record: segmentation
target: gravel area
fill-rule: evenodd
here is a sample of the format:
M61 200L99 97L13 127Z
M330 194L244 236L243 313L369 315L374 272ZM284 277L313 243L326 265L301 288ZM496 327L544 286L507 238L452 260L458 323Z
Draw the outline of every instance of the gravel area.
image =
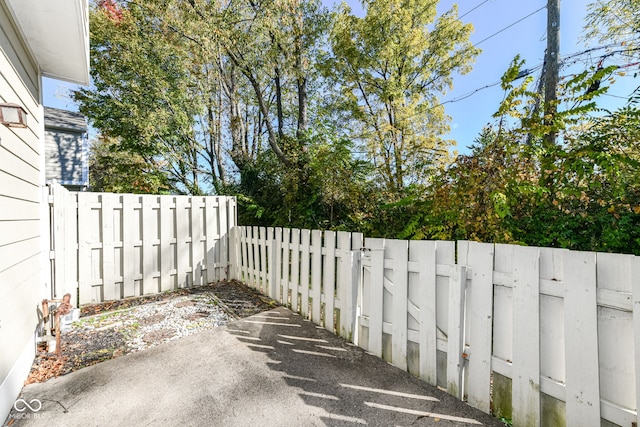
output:
M81 318L73 324L71 330L62 334L62 359L58 359L55 355L47 352L44 346L40 346L30 374L25 384L45 381L51 378L71 372L93 364L129 353L146 349L173 340L209 329L225 325L231 320L252 315L278 306L275 302L237 281L226 281L215 284L156 295L102 303L81 307Z

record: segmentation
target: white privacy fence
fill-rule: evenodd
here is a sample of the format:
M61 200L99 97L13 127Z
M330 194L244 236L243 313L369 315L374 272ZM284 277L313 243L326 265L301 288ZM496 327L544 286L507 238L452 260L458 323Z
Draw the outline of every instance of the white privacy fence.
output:
M236 202L234 197L209 197L71 192L56 184L50 186L49 198L51 229L51 266L54 294L58 297L71 292L74 302L82 304L157 293L184 287L196 286L227 278L229 266L229 231L236 223Z
M414 241L363 239L362 234L249 227L235 227L232 275L328 329L333 330L366 350L377 355L481 409L512 419L515 426L571 426L608 425L631 426L637 422L640 363L640 260L633 256L470 242Z
M331 331L335 331L345 338L352 340L356 305L356 293L358 281L358 259L363 240L362 234L358 233L341 232L255 227L237 227L232 230L235 234L233 246L235 250L233 258L234 278L238 279L313 321Z

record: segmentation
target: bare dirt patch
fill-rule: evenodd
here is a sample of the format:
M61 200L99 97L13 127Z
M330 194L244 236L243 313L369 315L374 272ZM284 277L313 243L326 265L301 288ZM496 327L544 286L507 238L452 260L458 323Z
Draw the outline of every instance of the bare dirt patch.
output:
M26 384L39 382L135 351L141 350L180 337L225 324L229 320L246 317L268 310L279 304L238 281L224 281L206 286L178 290L161 294L82 306L80 321L74 324L71 331L62 334L62 359L58 359L55 354L47 353L43 344L39 348Z

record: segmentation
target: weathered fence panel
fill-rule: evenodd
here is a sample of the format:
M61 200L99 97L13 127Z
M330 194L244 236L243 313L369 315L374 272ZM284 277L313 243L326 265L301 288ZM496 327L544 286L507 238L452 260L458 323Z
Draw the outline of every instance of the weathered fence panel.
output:
M239 248L236 252L238 259L234 278L242 281L318 324L351 340L354 332L356 288L359 275L352 274L354 265L362 246L362 234L356 233L326 231L272 228L246 227L236 227L233 232L235 241Z
M68 292L73 295L76 304L91 303L161 292L172 289L201 285L225 278L229 260L227 243L229 227L235 225L236 199L229 197L205 197L142 195L80 192L70 192L60 186L50 186L52 245L52 275L57 295Z
M630 426L637 421L640 355L640 260L633 256L468 242L444 242L367 239L363 243L361 236L322 231L267 229L265 239L262 231L239 226L240 247L266 246L268 274L245 269L255 249L247 250L236 271L244 279L294 308L292 294L300 298L296 310L319 324L342 334L364 349L469 402L473 407L511 419L516 426L581 425ZM353 335L348 334L348 325L353 325ZM290 289L287 300L282 292Z

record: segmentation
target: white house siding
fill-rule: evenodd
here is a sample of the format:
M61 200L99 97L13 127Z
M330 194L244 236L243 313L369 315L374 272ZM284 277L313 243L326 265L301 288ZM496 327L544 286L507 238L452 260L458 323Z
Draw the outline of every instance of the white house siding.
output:
M0 422L3 421L20 390L28 372L35 353L34 332L37 320L36 309L38 302L46 296L42 255L44 227L41 221L41 185L44 181L42 170L43 110L40 104L40 79L38 67L23 44L4 2L0 0L0 102L11 102L23 106L28 112L28 128L9 128L0 124Z

